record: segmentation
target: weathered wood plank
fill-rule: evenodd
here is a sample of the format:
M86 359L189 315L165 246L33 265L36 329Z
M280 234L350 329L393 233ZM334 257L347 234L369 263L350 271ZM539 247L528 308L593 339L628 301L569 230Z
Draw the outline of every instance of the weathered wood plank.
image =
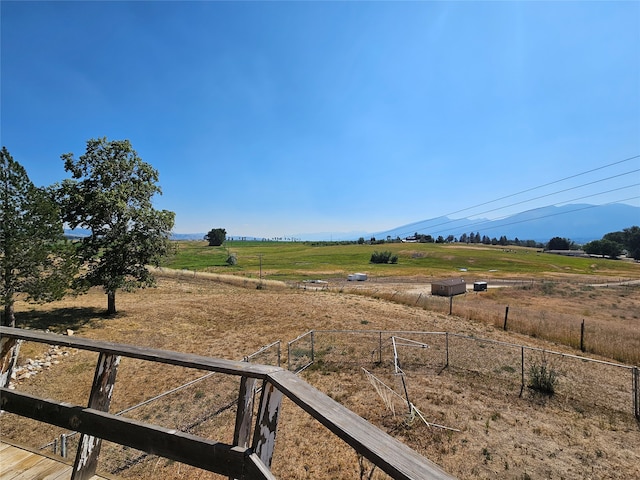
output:
M235 427L234 432L233 445L248 448L250 441L256 384L256 378L241 377L240 388L239 393Z
M88 339L74 336L67 336L9 327L0 326L0 335L6 337L79 349L144 360L165 364L175 365L209 371L215 371L221 373L263 379L269 374L283 369L277 367L215 358L164 350L154 349L142 347Z
M60 458L36 450L31 447L8 443L6 439L0 440L0 479L5 480L32 480L36 479L41 480L69 480L71 474L72 466ZM33 462L33 465L23 471L21 467L15 464L21 459L23 467L28 464L23 459L29 459L28 463ZM90 480L103 480L105 476L95 475Z
M442 470L437 465L371 424L302 380L291 372L281 371L269 375L269 380L291 400L365 457L395 479L413 480L418 479L428 479L441 480L453 478Z
M2 336L0 339L0 387L5 387L9 386L13 369L17 360L20 344L19 339Z
M58 476L62 473L68 473L65 471L70 469L69 466L62 464L57 464L53 461L43 457L39 457L32 453L30 457L34 459L34 464L28 468L29 469L11 477L11 480L25 480L42 479L53 476ZM4 479L6 477L2 476L0 478Z
M39 398L0 387L0 408L9 412L89 435L98 436L105 440L167 458L230 477L251 480L256 479L261 480L266 478L253 460L249 462L250 450L213 441L182 432L140 422L91 409Z
M109 355L102 353L99 356L88 404L89 408L105 412L109 411L110 404L114 389L117 370L121 357L113 355ZM94 475L96 470L101 446L101 439L97 437L84 434L80 437L79 445L77 451L71 480L88 480Z
M253 450L264 464L270 468L274 450L280 410L283 395L281 391L277 390L274 385L265 382L263 385L259 411L254 434L253 443Z

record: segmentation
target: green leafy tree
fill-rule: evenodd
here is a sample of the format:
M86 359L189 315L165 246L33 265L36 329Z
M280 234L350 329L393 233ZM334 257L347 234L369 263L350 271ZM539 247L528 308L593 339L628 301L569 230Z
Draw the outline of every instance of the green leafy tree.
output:
M573 242L565 238L557 237L553 237L549 242L547 246L547 250L569 250Z
M64 181L58 191L60 202L63 208L64 220L72 229L83 228L90 231L90 235L81 240L80 251L87 267L80 279L84 286L102 286L107 294L109 314L116 314L116 290L121 289L129 291L154 285L155 280L147 265L158 265L162 258L172 252L172 246L169 240L175 217L173 212L153 209L152 198L161 192L158 182L158 172L140 159L128 140L112 141L102 138L87 141L85 154L76 159L72 153L61 155L66 171L71 173L72 178Z
M614 259L622 254L623 247L619 243L606 239L599 240L595 240L584 245L583 249L587 254L594 255L599 255L606 256L610 258Z
M226 238L226 229L222 228L214 228L207 233L203 238L208 241L210 246L221 246L225 242Z
M636 260L640 260L640 227L636 226L631 226L633 227L626 228L622 231L608 233L604 235L603 240L608 240L616 243L620 245L622 249L626 250L628 256L633 258Z
M640 226L632 226L623 230L624 236L624 244L629 256L635 259L640 261Z
M4 146L1 151L0 204L0 259L1 277L0 292L4 313L1 324L15 327L14 300L16 294L25 294L29 300L36 302L45 302L60 299L67 292L78 266L72 245L65 241L59 209L45 190L35 187L29 179L25 170L10 154Z

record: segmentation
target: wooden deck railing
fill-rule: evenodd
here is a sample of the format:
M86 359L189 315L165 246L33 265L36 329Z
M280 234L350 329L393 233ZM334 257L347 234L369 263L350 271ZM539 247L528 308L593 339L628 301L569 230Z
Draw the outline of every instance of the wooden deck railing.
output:
M76 456L72 479L89 479L95 472L102 439L191 465L236 479L274 479L270 469L280 411L281 401L284 395L379 468L395 479L453 479L432 462L371 424L308 384L291 372L275 367L174 352L6 327L0 327L0 408L5 411L82 433ZM239 393L233 443L225 444L182 432L125 418L108 413L120 357L125 357L237 376L239 380ZM21 340L69 347L100 353L87 408L39 398L8 389L16 343ZM253 418L255 391L262 391L255 422Z

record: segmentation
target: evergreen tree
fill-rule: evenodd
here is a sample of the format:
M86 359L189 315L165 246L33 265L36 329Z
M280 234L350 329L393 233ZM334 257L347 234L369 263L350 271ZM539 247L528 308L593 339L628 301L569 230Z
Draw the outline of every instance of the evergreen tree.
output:
M46 191L33 185L23 167L13 159L6 147L2 147L0 154L1 160L0 195L0 294L4 312L2 325L15 326L14 301L16 294L25 294L30 301L45 302L60 299L66 293L77 270L77 263L73 246L64 239L62 223L58 208Z

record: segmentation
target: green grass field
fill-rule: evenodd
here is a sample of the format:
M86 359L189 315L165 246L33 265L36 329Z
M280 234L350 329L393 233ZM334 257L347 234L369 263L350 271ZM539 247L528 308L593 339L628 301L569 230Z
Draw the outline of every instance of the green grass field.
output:
M241 241L227 242L221 247L209 247L206 242L190 241L176 242L176 255L166 261L163 266L170 268L267 278L277 280L299 280L311 278L336 277L345 276L350 273L361 272L380 277L401 276L454 276L466 271L470 275L494 277L521 275L536 276L570 274L640 278L640 264L628 261L593 258L578 258L542 253L533 248L459 244L393 243L378 245L343 245L302 242L253 242ZM370 259L374 251L389 251L398 256L398 264L371 264ZM226 259L230 253L237 255L238 263L234 266L226 265Z

